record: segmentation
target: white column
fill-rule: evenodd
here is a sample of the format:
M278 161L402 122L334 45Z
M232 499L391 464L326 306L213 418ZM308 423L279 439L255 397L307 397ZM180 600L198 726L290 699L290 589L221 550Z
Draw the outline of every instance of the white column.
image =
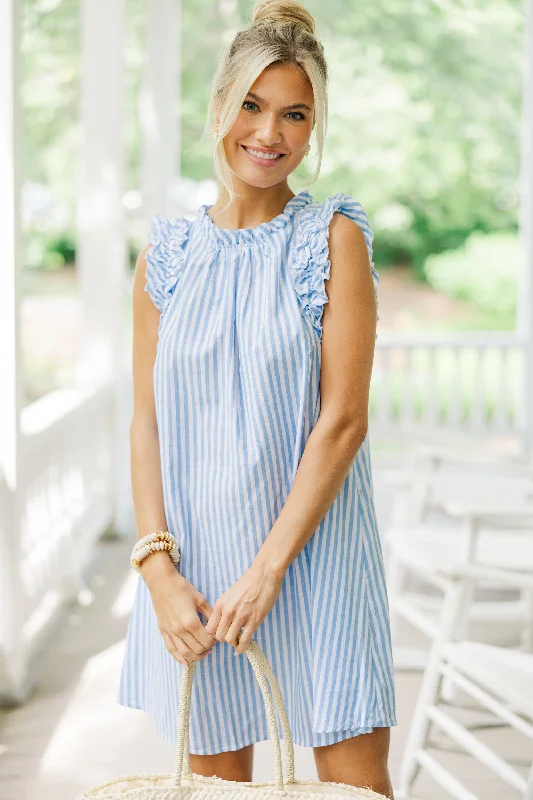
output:
M124 362L124 309L126 265L125 214L123 204L124 180L124 55L125 0L81 0L81 114L82 136L80 180L78 204L77 270L83 318L82 344L79 367L79 384L84 386L114 378Z
M81 121L82 127L81 174L78 201L77 269L83 317L78 382L80 388L88 388L105 383L113 387L115 402L110 415L110 449L115 477L114 492L114 529L125 532L131 519L131 495L124 487L129 484L129 430L130 416L124 410L124 378L131 370L131 357L125 336L126 272L128 268L123 198L125 181L124 66L126 0L81 0Z
M533 457L533 0L525 0L524 5L526 17L525 22L523 103L522 108L521 198L520 213L520 226L525 256L521 279L518 287L517 320L517 330L520 336L526 338L523 408L525 427L525 446Z
M139 105L141 140L141 188L143 199L143 219L146 226L156 212L167 216L171 213L170 189L173 181L180 173L179 153L181 149L179 119L180 98L181 6L180 0L147 0L147 59Z
M25 403L21 367L20 323L21 279L20 193L21 185L20 147L21 133L19 100L20 92L19 50L19 0L0 0L0 213L2 236L2 290L0 294L0 577L0 696L21 700L25 690L26 659L21 642L23 611L23 594L20 579L20 500L21 482L20 413Z

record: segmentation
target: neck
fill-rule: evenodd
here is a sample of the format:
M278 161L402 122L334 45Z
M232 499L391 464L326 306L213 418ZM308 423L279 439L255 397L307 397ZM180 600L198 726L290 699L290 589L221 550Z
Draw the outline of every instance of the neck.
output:
M222 186L219 196L213 206L209 209L208 214L215 222L218 227L229 229L252 228L271 220L283 212L287 204L295 195L285 182L266 189L257 188L241 182L237 189L238 195L227 209L222 211L229 201L229 195L225 186Z

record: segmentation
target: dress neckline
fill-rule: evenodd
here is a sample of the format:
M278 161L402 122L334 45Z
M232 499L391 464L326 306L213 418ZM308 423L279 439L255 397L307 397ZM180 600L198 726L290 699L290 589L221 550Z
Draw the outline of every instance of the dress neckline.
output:
M197 219L203 232L216 244L235 246L246 246L257 242L285 225L292 217L296 210L312 202L313 198L308 190L303 190L290 199L281 213L269 221L252 228L226 229L219 228L206 212L215 204L204 204L199 206Z

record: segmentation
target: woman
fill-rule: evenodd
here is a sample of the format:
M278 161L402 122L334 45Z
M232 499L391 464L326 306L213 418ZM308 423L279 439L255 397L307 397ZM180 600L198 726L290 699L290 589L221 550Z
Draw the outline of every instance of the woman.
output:
M222 188L214 206L201 205L195 220L154 218L148 243L139 256L134 283L134 413L131 428L133 494L139 535L167 529L177 537L181 555L178 569L166 552L152 553L140 562L141 575L129 626L118 703L147 711L161 735L174 746L182 665L197 660L191 700L190 733L191 768L197 774L241 781L252 781L253 743L270 738L260 690L247 657L241 657L252 637L263 650L280 682L295 744L313 747L319 779L369 787L392 798L387 764L390 726L396 725L386 589L374 507L367 426L368 397L376 332L376 287L379 279L372 266L372 232L361 204L341 192L319 203L306 190L294 195L286 180L306 155L314 128L320 162L326 123L327 68L311 15L298 3L272 1L257 5L248 28L236 35L216 75L211 99L217 139L215 166Z

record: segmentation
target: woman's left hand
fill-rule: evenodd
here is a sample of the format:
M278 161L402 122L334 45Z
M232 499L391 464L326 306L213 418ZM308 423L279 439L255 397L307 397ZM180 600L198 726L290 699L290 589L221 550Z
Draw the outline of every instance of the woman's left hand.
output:
M236 655L244 652L258 627L274 605L280 593L284 576L261 563L254 562L238 581L217 599L205 628L207 632L219 641L225 641L236 647Z

